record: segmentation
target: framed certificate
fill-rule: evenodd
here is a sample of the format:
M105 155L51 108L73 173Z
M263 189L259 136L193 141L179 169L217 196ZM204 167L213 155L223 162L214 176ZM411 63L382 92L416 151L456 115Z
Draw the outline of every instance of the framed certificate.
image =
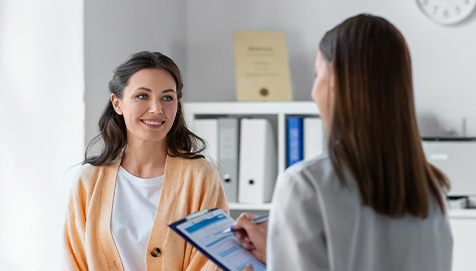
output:
M235 58L235 64L237 99L239 101L292 101L292 93L288 58L285 33L281 31L234 31L233 35Z

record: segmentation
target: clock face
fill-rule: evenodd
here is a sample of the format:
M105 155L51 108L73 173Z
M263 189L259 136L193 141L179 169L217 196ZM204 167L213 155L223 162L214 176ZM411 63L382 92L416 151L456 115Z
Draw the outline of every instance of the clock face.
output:
M435 21L442 24L453 24L459 22L470 15L472 11L476 5L476 0L416 0L419 6L425 14Z

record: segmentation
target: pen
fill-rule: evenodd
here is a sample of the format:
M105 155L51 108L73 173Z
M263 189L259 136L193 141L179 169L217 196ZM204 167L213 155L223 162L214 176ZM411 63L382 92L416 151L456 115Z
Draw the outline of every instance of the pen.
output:
M268 221L269 213L255 218L251 220L252 223L259 224ZM231 227L229 228L224 230L222 233L227 233L239 231L242 229L235 229Z

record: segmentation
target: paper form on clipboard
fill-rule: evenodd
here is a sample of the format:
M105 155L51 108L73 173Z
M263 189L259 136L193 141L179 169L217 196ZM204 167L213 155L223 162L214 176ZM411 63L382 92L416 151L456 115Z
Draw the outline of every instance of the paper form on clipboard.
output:
M223 234L223 230L228 229L235 221L220 209L216 208L214 209L200 211L170 225L171 228L221 268L226 271L240 271L248 264L252 264L255 271L266 271L266 266L254 257L251 252L243 248L238 241L233 235L233 233Z

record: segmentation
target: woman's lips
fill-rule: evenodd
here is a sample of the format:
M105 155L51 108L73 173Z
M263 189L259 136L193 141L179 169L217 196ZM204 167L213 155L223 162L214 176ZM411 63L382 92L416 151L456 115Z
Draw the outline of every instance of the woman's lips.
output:
M159 126L165 123L165 121L159 120L140 120L145 124L151 126Z

